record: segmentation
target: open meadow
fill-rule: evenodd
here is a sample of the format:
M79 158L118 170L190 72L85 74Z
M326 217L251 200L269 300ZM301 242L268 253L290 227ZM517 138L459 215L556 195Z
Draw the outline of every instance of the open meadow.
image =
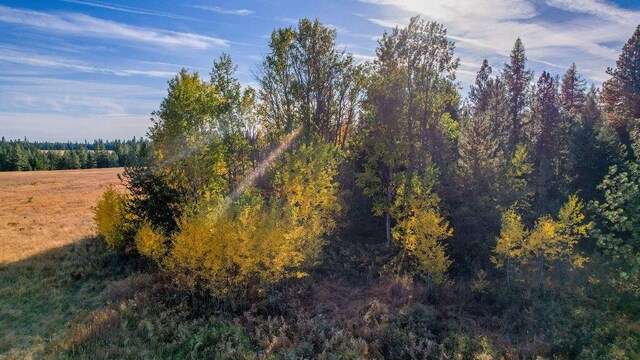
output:
M0 172L0 298L0 358L30 358L44 349L46 344L62 335L69 320L96 306L107 283L115 276L105 265L111 256L95 237L96 231L92 216L92 209L101 193L107 186L120 184L117 175L122 168L105 169L26 172Z
M70 244L82 239L95 236L96 231L93 219L92 209L101 193L108 185L119 186L118 173L122 172L122 168L21 172L0 172L0 239L1 245L0 264L6 264L25 259L48 250Z

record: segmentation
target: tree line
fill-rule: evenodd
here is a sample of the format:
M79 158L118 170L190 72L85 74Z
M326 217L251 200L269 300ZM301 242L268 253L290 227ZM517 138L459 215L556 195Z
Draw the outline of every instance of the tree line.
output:
M40 142L30 142L26 140L7 140L3 137L0 141L0 171L62 170L69 169L83 169L134 166L143 166L152 154L150 141L144 139L118 140L110 141L96 140L92 143L86 142L82 143Z

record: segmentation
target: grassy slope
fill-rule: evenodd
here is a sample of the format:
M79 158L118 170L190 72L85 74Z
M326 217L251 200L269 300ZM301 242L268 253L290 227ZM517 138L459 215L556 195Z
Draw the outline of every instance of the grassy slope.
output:
M105 302L104 292L108 284L118 280L131 271L131 267L118 256L108 251L99 239L87 239L42 253L23 260L0 266L0 357L4 356L17 359L33 356L64 336L69 321L79 319Z

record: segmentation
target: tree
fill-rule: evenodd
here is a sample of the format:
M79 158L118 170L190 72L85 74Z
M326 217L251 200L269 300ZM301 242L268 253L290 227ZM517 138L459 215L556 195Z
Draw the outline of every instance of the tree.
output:
M622 148L614 131L604 123L600 106L598 102L599 94L593 85L585 95L585 99L577 116L576 122L569 130L567 145L568 155L563 169L564 175L567 179L570 192L579 192L582 198L586 200L602 199L602 192L597 188L607 174L611 166L615 164L619 165L624 157Z
M192 74L183 69L178 75L169 81L169 88L167 96L162 102L159 110L153 113L154 124L149 131L149 135L154 144L155 157L156 161L154 165L157 170L165 173L170 185L192 206L197 206L201 201L221 198L229 190L225 178L227 171L223 156L223 148L220 134L222 130L219 122L221 111L220 105L225 103L217 88L206 82L201 81L197 72Z
M123 247L127 245L128 218L126 210L127 204L127 199L125 195L120 193L110 186L103 193L94 210L94 219L98 232L104 239L106 243L112 247L119 248Z
M458 100L453 83L458 62L453 56L454 45L448 40L444 26L431 22L426 22L415 16L405 28L396 28L390 33L385 33L378 43L377 58L374 64L372 77L364 105L363 128L363 170L358 176L358 183L364 190L365 194L373 198L375 215L386 215L387 244L391 244L391 217L389 210L394 201L397 183L394 179L406 171L421 178L431 167L431 159L443 167L449 163L445 159L453 159L452 144L458 133L458 123L454 118Z
M575 63L572 63L571 65L564 75L562 79L560 94L560 98L562 110L567 113L576 116L580 113L586 100L585 94L586 88L585 82L577 72L577 68Z
M334 181L336 170L336 151L332 146L319 144L315 146L302 146L286 156L276 166L272 189L265 191L255 188L248 189L235 200L210 212L202 212L184 220L172 238L170 251L163 261L180 284L192 288L203 288L216 298L238 300L241 295L263 297L267 290L283 280L306 276L308 271L320 261L326 235L333 232L337 224L335 220L341 208L337 185Z
M406 98L402 71L380 63L380 68L372 75L363 106L363 123L361 128L362 144L362 169L357 175L356 183L373 202L373 215L385 217L385 231L387 247L391 245L391 217L390 210L394 200L395 192L395 182L394 177L408 167L408 142L406 128L406 123L402 121L402 116L405 110Z
M534 141L533 150L535 191L534 206L540 213L548 213L555 209L555 201L559 198L557 183L558 179L556 168L559 150L560 115L557 94L557 84L548 72L543 72L538 81L532 104L532 121Z
M523 137L525 123L523 119L525 110L527 105L527 99L530 85L533 75L531 71L526 69L526 58L524 45L519 37L515 42L510 55L510 62L506 64L503 73L503 77L507 88L509 99L509 111L510 117L509 122L506 126L508 135L509 153L513 154L518 144L526 140Z
M497 239L491 260L498 269L504 267L506 284L509 287L511 283L512 275L512 269L517 261L523 257L529 232L525 228L522 221L522 217L513 209L509 209L502 214L500 234Z
M223 53L218 60L213 62L213 67L210 76L210 82L213 88L219 95L221 102L217 106L218 117L216 126L223 137L243 131L240 114L241 97L242 95L240 82L234 76L238 66L233 64L231 57L227 54Z
M542 215L537 219L533 228L528 230L524 227L521 216L513 209L506 210L502 217L502 228L493 252L492 262L498 267L506 266L506 281L509 286L511 279L511 270L520 268L524 266L538 266L538 287L540 288L544 279L545 271L551 264L568 265L581 268L587 259L575 250L578 241L587 236L592 224L586 221L583 202L573 194L560 209L555 220L548 214Z
M640 116L640 24L632 36L623 47L622 51L616 63L616 69L608 68L607 73L612 77L603 84L602 99L605 117L608 124L615 129L621 142L627 146L630 151L631 142L631 138L630 134L633 130L638 128Z
M259 95L262 105L263 118L271 136L278 137L291 133L299 126L303 126L305 138L314 134L327 141L340 145L344 145L358 113L359 99L362 93L361 68L355 65L353 57L337 49L336 38L336 31L323 25L317 20L301 19L296 29L290 27L276 30L272 33L269 47L270 51L260 66L258 78L261 87Z
M475 82L470 88L468 98L471 103L474 115L486 111L489 105L488 103L491 95L488 88L488 84L492 71L491 67L485 58L477 74Z
M494 129L495 124L486 110L475 114L470 117L463 117L458 144L459 158L457 164L456 178L457 189L454 215L452 221L456 230L456 241L452 248L452 252L465 259L468 266L475 262L471 259L486 259L489 251L489 244L499 225L499 208L504 196L501 192L505 180L503 158Z
M610 265L615 275L617 285L640 296L640 243L640 163L639 156L640 146L637 139L633 146L635 152L632 160L627 160L624 164L612 166L599 187L604 192L604 200L593 202L592 207L599 216L595 233L598 245L610 256Z
M440 285L446 280L446 272L452 262L446 254L444 241L451 237L453 232L448 223L440 213L438 196L431 191L435 180L434 174L428 174L422 179L413 174L401 179L392 213L397 222L392 231L393 238L400 243L403 249L413 261L416 273L425 280L428 289L431 290L432 285Z

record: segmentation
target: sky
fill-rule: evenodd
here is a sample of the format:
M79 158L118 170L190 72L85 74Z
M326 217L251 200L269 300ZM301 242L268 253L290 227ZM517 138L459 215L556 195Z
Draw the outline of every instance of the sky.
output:
M360 62L373 60L378 39L385 30L404 25L415 15L444 24L460 58L457 80L464 94L472 82L483 59L488 59L495 72L502 69L517 36L523 40L531 68L538 74L544 70L561 75L573 61L585 79L599 86L607 78L606 67L613 67L623 45L640 23L640 1L570 0L331 0L319 1L288 0L226 1L202 0L167 1L69 0L0 0L0 135L10 139L27 137L31 141L75 141L139 137L144 136L151 123L149 114L157 109L167 90L167 81L184 67L208 77L212 61L227 52L238 66L237 76L244 86L256 86L255 71L267 52L269 36L274 29L295 25L300 17L316 18L337 31L339 47L351 53Z

